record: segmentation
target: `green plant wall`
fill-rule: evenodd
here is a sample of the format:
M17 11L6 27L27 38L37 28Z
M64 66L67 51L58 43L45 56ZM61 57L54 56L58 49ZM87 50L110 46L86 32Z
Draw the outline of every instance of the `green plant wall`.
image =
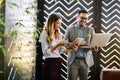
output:
M3 80L3 76L4 72L3 73L4 67L3 63L4 65L4 54L5 54L4 50L5 48L4 44L5 32L4 34L5 28L5 20L4 22L5 16L4 17L5 13L5 7L4 3L5 1L4 0L0 0L0 80Z
M10 35L5 38L6 52L4 62L4 79L7 80L35 80L35 67L36 49L36 41L35 37L37 36L36 32L40 32L36 30L37 24L37 20L36 22L37 16L37 0L6 0L5 7L5 32L9 32L6 34Z

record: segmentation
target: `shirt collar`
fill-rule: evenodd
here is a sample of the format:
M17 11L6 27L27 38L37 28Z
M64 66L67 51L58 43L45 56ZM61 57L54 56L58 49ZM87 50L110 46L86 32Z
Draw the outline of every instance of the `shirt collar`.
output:
M76 23L76 28L84 30L85 27L83 26L84 27L79 27L78 23L77 25Z

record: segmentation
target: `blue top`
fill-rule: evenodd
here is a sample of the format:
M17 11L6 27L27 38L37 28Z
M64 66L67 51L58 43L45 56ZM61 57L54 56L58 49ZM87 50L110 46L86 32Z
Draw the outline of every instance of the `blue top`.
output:
M77 24L77 27L76 27L78 31L78 38L85 38L83 37L84 35L84 29L86 28L82 27L79 27ZM85 57L84 54L83 48L81 48L80 45L76 53L76 57L84 58Z

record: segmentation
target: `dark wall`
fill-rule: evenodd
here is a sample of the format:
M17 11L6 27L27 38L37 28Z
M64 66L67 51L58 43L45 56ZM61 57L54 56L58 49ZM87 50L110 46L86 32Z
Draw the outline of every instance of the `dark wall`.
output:
M2 53L1 55L2 52L0 50L0 80L3 80L4 68L4 57Z
M99 28L96 28L97 24L96 22L93 22L97 20L98 22L98 17L95 17L97 16L93 14L97 14L96 11L97 8L94 7L95 3L94 0L88 1L83 1L83 0L79 2L77 0L71 1L65 1L61 0L57 1L51 1L47 2L46 0L41 3L43 4L39 3L39 5L42 5L41 9L42 11L40 15L42 16L37 16L40 18L38 18L40 21L43 27L43 25L45 20L50 13L55 12L59 13L62 17L62 21L61 28L60 28L64 35L66 29L71 25L75 24L76 22L76 17L75 19L76 13L77 13L79 9L86 9L88 10L90 14L89 18L90 20L88 22L88 26L94 27L96 31L98 31L97 29ZM68 55L65 54L61 55L63 58L64 59L62 64L65 66L62 66L62 75L61 73L63 80L66 79L67 79L67 67L66 69L67 65L66 64L67 60L67 56ZM88 79L89 77L89 80L97 80L96 77L97 79L96 73L97 75L96 70L96 68L98 68L97 66L93 66L90 71L89 75ZM96 60L97 59L99 59L95 57L98 55L94 55ZM99 5L99 4L100 3L96 4ZM39 74L41 74L40 72ZM39 68L40 70L40 67Z
M90 70L88 78L90 80L100 80L100 73L101 69L106 68L120 68L120 62L119 58L120 50L120 41L119 43L120 37L120 16L119 18L120 12L120 1L118 0L79 0L79 3L78 0L69 0L63 1L65 0L54 1L50 1L48 2L45 0L42 2L43 4L41 17L39 18L42 25L43 25L45 20L50 13L55 12L59 13L62 17L63 18L62 21L61 30L63 33L64 34L67 27L68 27L71 25L75 24L75 16L77 12L78 9L84 9L88 10L90 14L88 22L88 26L94 27L95 31L95 32L100 33L112 33L113 35L106 47L101 48L98 52L93 52L94 59L95 63L94 66L91 67ZM67 74L66 69L63 65L63 68L64 72L62 73L63 79L63 80L67 79ZM68 55L62 55L62 56L66 61L67 56ZM63 63L66 67L66 64L64 60L63 59ZM39 5L41 5L40 3Z
M35 76L35 80L39 80L42 79L42 65L43 61L42 56L43 56L41 47L41 43L37 41L40 39L38 37L37 40L36 47L37 45L36 50L37 50L36 53L36 68L35 72L36 70ZM38 6L37 7L39 12L38 12L37 16L38 20L39 20L37 24L38 26L38 28L42 28L43 26L44 18L42 17L43 15L43 0L37 0L38 2Z

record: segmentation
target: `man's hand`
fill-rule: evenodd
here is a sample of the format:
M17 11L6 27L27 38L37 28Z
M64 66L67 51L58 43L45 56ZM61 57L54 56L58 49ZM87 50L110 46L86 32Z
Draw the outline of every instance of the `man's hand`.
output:
M97 45L92 47L91 46L92 51L98 51L101 47Z

